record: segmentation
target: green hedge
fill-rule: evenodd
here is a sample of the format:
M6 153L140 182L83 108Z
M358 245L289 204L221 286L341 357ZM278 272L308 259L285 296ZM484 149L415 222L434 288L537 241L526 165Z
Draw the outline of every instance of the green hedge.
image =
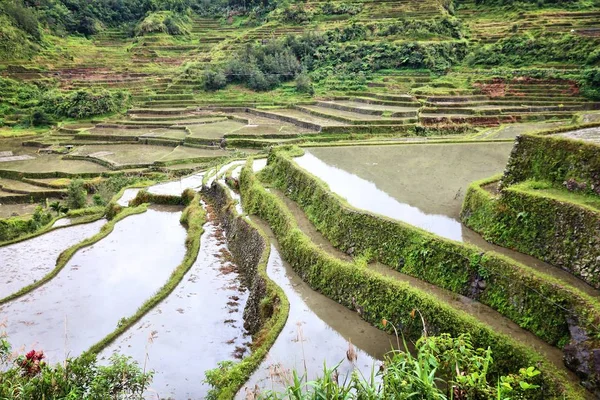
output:
M476 300L491 307L550 344L562 347L570 341L570 324L579 324L591 335L597 335L600 318L600 304L589 296L550 277L498 254L482 252L479 248L439 237L407 224L355 209L330 191L325 184L298 166L285 152L275 151L269 155L269 165L262 174L302 207L313 224L336 247L343 251L353 249L354 254L369 253L377 260L399 271ZM481 289L480 282L485 282L485 288Z
M517 137L515 146L509 160L501 184L503 188L516 183L531 179L551 182L559 185L570 178L582 183L586 183L588 188L600 190L600 146L585 142L561 137L547 136L522 135Z
M466 195L461 216L464 224L481 234L489 241L533 256L572 273L596 288L600 288L600 236L600 213L590 208L549 197L526 190L526 183L505 188L497 198L481 187L491 181L485 180L471 184Z
M475 346L485 348L489 346L498 357L494 365L494 374L501 374L530 365L536 365L542 372L538 382L541 386L536 398L582 398L581 391L566 381L565 376L538 354L504 335L499 334L465 313L454 309L406 283L393 280L353 263L344 262L327 254L317 246L299 229L292 215L279 198L265 190L253 174L251 166L247 164L240 177L240 185L243 203L246 212L258 215L270 224L281 246L282 254L294 269L313 289L350 308L357 303L362 309L361 317L383 330L382 318L399 323L406 335L412 338L420 336L422 329L420 320L411 318L411 311L417 308L421 311L427 324L428 332L434 335L443 331L455 336L468 331L472 335ZM284 157L273 153L271 160L287 161ZM312 191L321 185L313 179ZM340 226L345 224L339 219Z

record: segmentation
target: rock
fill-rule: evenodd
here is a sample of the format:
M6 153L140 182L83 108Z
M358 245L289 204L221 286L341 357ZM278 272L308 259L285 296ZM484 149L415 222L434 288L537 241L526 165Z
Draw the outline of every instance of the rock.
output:
M347 249L346 254L352 256L355 251L355 247L353 246Z

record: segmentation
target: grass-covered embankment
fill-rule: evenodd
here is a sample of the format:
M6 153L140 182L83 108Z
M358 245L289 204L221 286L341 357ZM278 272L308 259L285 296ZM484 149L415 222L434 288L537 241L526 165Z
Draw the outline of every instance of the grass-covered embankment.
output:
M526 181L504 188L497 197L485 189L486 185L492 184L497 181L496 177L472 183L466 194L461 215L464 224L479 233L490 242L528 254L568 271L596 288L600 288L600 263L600 246L598 234L600 230L600 210L582 202L589 196L589 203L595 200L600 205L600 197L588 195L576 195L563 188L559 189L547 182L533 181Z
M545 181L560 185L571 178L581 184L585 184L588 191L592 192L596 189L600 194L600 146L577 140L553 136L527 135L517 137L514 149L509 160L501 183L501 187L507 187L516 183L531 179Z
M214 183L205 193L209 201L213 202L216 210L225 228L229 248L237 263L241 268L245 280L250 290L250 295L244 311L244 326L253 336L251 354L237 363L224 363L219 367L207 373L207 380L212 385L211 398L220 399L232 399L238 391L260 364L277 338L284 326L289 312L289 303L282 289L273 282L267 275L267 266L270 254L270 246L268 238L252 221L244 218L236 213L234 204L226 189L218 183Z
M411 313L415 308L422 312L430 334L446 332L453 336L469 331L476 346L485 348L489 346L497 357L494 374L506 373L525 366L536 365L542 372L539 379L541 386L538 398L582 398L582 392L566 380L565 376L539 354L506 336L499 334L470 316L454 309L406 283L396 281L369 270L358 264L345 262L331 256L318 247L298 228L292 215L279 198L265 189L253 174L251 167L247 165L242 171L240 185L245 212L260 216L270 224L280 244L283 256L295 270L313 289L350 308L361 307L361 317L383 330L382 319L397 322L403 329L404 334L412 338L420 336L423 328L419 320L411 319ZM316 186L321 184L312 178L312 184L306 189L312 191L322 202L327 201L326 196L332 196L330 192L321 193ZM383 227L375 229L372 225L369 229L376 234L380 233L389 238L394 236ZM338 213L336 226L343 230L348 229ZM272 153L271 161L280 155Z
M475 299L493 308L550 344L562 346L570 341L569 322L573 317L593 336L597 330L595 321L600 320L600 305L587 295L550 277L495 253L483 253L475 247L441 238L407 224L353 208L329 190L326 184L302 169L283 151L271 152L268 166L264 173L271 183L283 191L302 207L313 224L334 246L343 251L353 250L354 254L368 254L373 258L399 271L452 291Z

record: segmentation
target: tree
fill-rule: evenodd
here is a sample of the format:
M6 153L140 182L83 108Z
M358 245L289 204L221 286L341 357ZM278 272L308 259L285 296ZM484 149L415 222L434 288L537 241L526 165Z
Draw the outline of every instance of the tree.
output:
M68 194L67 203L70 209L74 209L85 208L87 201L87 192L84 186L84 181L80 179L76 179L71 181L68 187Z

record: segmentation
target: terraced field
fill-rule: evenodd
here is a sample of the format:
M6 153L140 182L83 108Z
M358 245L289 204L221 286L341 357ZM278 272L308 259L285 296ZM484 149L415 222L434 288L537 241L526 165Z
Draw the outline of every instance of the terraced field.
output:
M418 338L469 334L475 348L490 349L494 363L486 379L492 387L501 377L531 366L531 391L513 392L506 398L567 399L598 398L600 391L600 302L600 102L583 76L598 66L596 44L600 45L600 11L595 3L514 6L467 1L455 3L410 0L312 1L277 5L264 14L251 15L234 7L215 18L186 13L185 34L147 33L108 24L89 36L44 33L46 41L29 57L0 60L0 322L16 350L43 349L50 363L91 353L104 365L113 354L123 354L156 373L151 384L142 386L144 398L257 398L268 389L282 391L293 383L294 370L308 381L323 375L323 361L340 384L379 370L390 350L404 349L399 339L404 336L412 353ZM89 94L94 104L109 103L112 111L87 114L84 107L37 125L44 98L58 95L51 107L63 109ZM301 57L283 62L261 52L272 74L235 66L257 57L249 49L266 49L283 42ZM552 39L567 47L566 56L550 62L516 58L526 47L533 57L547 57L553 50L539 44ZM295 80L286 78L266 90L250 89L252 80L268 79L298 61ZM226 82L217 89L207 84L223 70ZM580 45L590 49L584 62L574 49ZM383 366L372 384L384 388ZM445 382L442 389L455 396L463 393ZM301 90L300 76L306 74L311 90Z

